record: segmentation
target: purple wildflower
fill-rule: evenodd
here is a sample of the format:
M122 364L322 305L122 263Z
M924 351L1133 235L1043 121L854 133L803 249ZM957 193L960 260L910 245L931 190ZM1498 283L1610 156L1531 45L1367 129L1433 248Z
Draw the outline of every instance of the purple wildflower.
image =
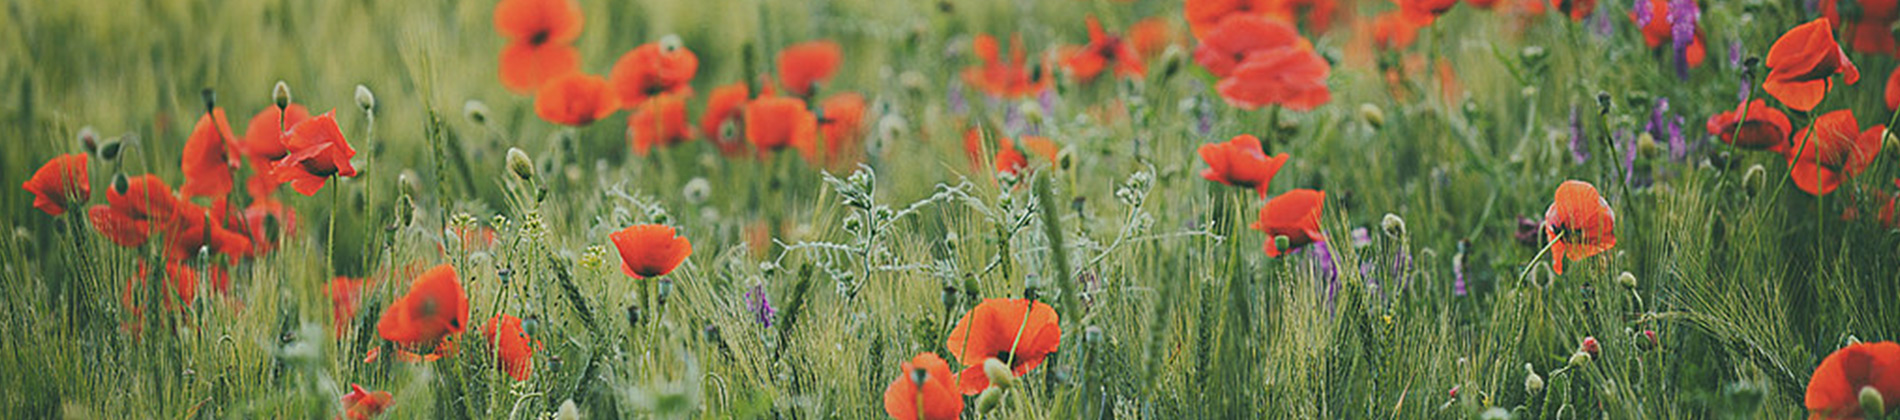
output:
M1700 16L1699 7L1694 0L1670 0L1668 21L1671 25L1672 46L1674 51L1676 68L1679 79L1688 79L1688 72L1687 47L1693 42Z
M1044 115L1055 115L1055 108L1057 96L1054 89L1044 89L1038 96L1037 101L1044 113Z
M1351 232L1352 244L1354 248L1362 248L1371 244L1372 243L1372 239L1367 228L1363 227L1353 228Z
M1454 296L1462 297L1468 294L1467 286L1465 280L1464 262L1466 258L1469 240L1460 240L1458 247L1458 252L1454 256L1451 264L1454 277L1453 288L1453 292Z
M1632 16L1636 26L1641 27L1647 26L1653 18L1653 12L1650 6L1650 0L1635 0L1632 9Z
M967 113L969 109L968 102L965 97L962 84L955 78L951 78L946 90L946 98L951 112L958 115L962 115Z
M748 309L755 315L755 319L765 327L770 328L772 325L776 310L771 304L762 284L751 287L744 296L747 301Z
M1685 120L1683 116L1678 115L1668 123L1668 136L1670 156L1673 161L1679 161L1683 159L1689 151L1689 147L1682 131L1682 126Z
M1338 279L1338 271L1333 261L1328 242L1321 241L1302 249L1311 249L1311 256L1316 264L1320 279L1324 282L1324 296L1329 312L1334 308L1337 293L1340 285Z
M1580 164L1588 160L1591 156L1588 150L1586 140L1586 134L1583 126L1581 122L1581 115L1577 106L1573 104L1570 110L1570 147L1575 163Z
M1737 68L1741 67L1744 57L1743 58L1744 51L1742 42L1738 40L1732 40L1729 46L1728 56L1730 65Z

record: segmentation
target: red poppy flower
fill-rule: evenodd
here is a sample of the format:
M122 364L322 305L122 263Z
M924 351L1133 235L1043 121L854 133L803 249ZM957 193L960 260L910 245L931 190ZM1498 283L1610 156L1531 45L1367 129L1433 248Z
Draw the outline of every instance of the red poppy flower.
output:
M632 226L611 234L610 239L622 258L622 269L627 275L638 278L652 278L666 275L675 269L692 253L691 242L687 238L677 236L674 227L652 224Z
M108 239L114 243L123 247L137 247L143 245L149 238L151 231L150 223L147 219L134 217L118 208L106 205L96 205L89 208L87 212L88 220L92 226Z
M283 158L288 152L283 142L282 135L298 124L311 117L303 105L291 104L281 111L275 106L268 106L249 120L243 140L243 151L252 158L254 166L262 167L263 163Z
M1447 12L1457 4L1458 0L1393 0L1406 18L1421 26L1431 24L1439 16Z
M999 139L998 152L994 160L995 170L999 173L1018 174L1022 171L1029 168L1029 162L1023 152L1025 151L1040 157L1050 165L1054 165L1060 152L1060 146L1050 139L1036 136L1026 136L1021 140L1020 151L1017 144L1006 138Z
M221 217L215 217L203 207L181 199L175 205L173 218L155 221L156 225L165 235L166 258L175 261L197 257L203 248L221 254L234 256L247 254L252 247L250 240L240 233L225 229Z
M700 123L700 134L714 143L726 155L734 155L743 150L745 141L743 136L739 133L742 121L736 119L749 99L749 89L745 83L741 82L718 87L712 90L707 100L707 104ZM726 130L727 124L732 124L732 130Z
M1891 110L1900 109L1900 68L1896 68L1894 72L1890 74L1884 89L1884 97L1887 107Z
M1310 44L1298 34L1297 30L1287 23L1259 16L1245 15L1227 20L1208 32L1194 50L1194 60L1217 77L1226 78L1253 53L1282 48L1295 48L1310 49Z
M35 195L34 207L52 216L61 216L72 206L86 202L91 196L91 189L88 166L88 157L83 154L67 154L53 158L36 171L21 187Z
M1851 21L1843 18L1840 13L1839 0L1824 0L1819 2L1823 16L1832 22L1842 22L1853 34L1849 37L1852 41L1851 47L1857 52L1890 55L1900 54L1900 48L1896 48L1896 41L1891 29L1896 20L1900 20L1900 8L1895 0L1858 0L1853 3L1859 7L1859 16Z
M778 54L777 61L780 81L786 90L795 96L805 97L811 95L813 86L830 78L835 74L842 60L842 49L837 43L825 40L800 43L787 47Z
M1481 9L1493 9L1500 0L1465 0L1465 3Z
M1406 49L1415 42L1421 26L1411 19L1399 13L1386 13L1375 18L1373 22L1373 42L1375 47L1382 51L1394 51Z
M336 277L328 284L326 291L333 303L333 325L336 337L340 339L347 339L355 324L355 319L361 303L365 280L342 277Z
M537 340L532 340L522 328L521 319L510 315L503 314L491 318L484 329L484 333L490 345L496 352L496 356L500 363L501 370L517 381L525 381L530 378L533 366L532 355L540 344Z
M1079 80L1085 81L1093 79L1112 64L1114 73L1119 77L1140 76L1145 73L1145 68L1133 45L1124 41L1121 37L1108 34L1104 31L1095 17L1091 15L1086 20L1089 30L1090 41L1087 45L1069 52L1061 64Z
M612 90L623 106L637 106L651 97L663 94L689 95L691 89L690 82L695 75L699 65L697 57L692 51L669 42L661 43L650 43L637 47L623 55L615 64L609 76Z
M966 155L974 167L980 168L983 159L986 154L985 146L982 141L982 133L980 127L972 126L965 131L963 144Z
M819 124L826 150L825 157L827 161L840 158L842 153L855 149L862 139L866 103L863 97L855 93L846 92L826 98L820 104L821 116Z
M654 146L671 146L692 139L692 131L687 118L684 95L674 94L661 94L637 106L628 118L627 135L636 154L645 157Z
M619 105L615 96L611 94L607 81L601 77L579 73L572 73L553 79L540 88L535 101L536 113L544 120L552 123L571 126L586 126L615 112Z
M1792 130L1790 121L1781 111L1767 106L1763 100L1756 99L1732 111L1722 112L1709 118L1706 124L1706 130L1719 136L1722 141L1741 148L1760 150L1781 151L1787 148L1787 144Z
M1900 345L1892 342L1853 344L1835 351L1826 357L1815 370L1808 383L1804 404L1811 413L1811 419L1857 419L1864 416L1859 396L1865 389L1870 388L1883 396L1885 413L1893 413L1895 408L1900 406Z
M1795 146L1783 152L1787 156L1790 166L1790 175L1802 190L1817 196L1831 193L1843 182L1867 169L1879 151L1885 126L1877 125L1864 131L1860 130L1851 110L1840 110L1825 114L1816 119L1809 133L1796 134Z
M1552 7L1568 16L1574 21L1580 22L1587 17L1593 12L1597 2L1596 0L1550 0ZM1666 15L1655 15L1658 16L1668 16Z
M1264 17L1273 10L1273 0L1186 0L1184 13L1192 34L1198 39L1204 39L1208 32L1212 31L1230 17L1243 16L1253 16Z
M173 261L166 264L166 285L178 300L161 299L162 305L169 310L183 310L189 308L196 298L199 273L187 264L177 261Z
M1310 110L1331 100L1330 91L1325 83L1330 73L1330 65L1316 53L1308 48L1284 47L1251 53L1229 77L1217 83L1217 90L1229 104L1245 109L1255 109L1263 106L1274 105L1301 111Z
M1900 205L1900 178L1895 178L1894 183L1897 190L1889 196L1881 210L1878 217L1882 225L1888 229L1900 229L1900 218L1896 218L1896 205Z
M1266 188L1281 167L1289 158L1287 154L1283 153L1269 157L1265 155L1258 139L1251 135L1239 135L1227 142L1204 144L1199 147L1198 153L1210 167L1201 173L1202 177L1210 181L1257 190L1260 196L1265 197Z
M179 194L189 197L214 197L226 195L234 188L232 169L237 165L234 142L237 138L233 133L223 110L217 108L198 120L183 150L181 169L185 175L185 181L178 189Z
M1151 58L1159 55L1164 52L1167 47L1174 42L1175 30L1167 20L1159 17L1152 17L1132 23L1128 28L1126 42L1132 46L1136 52L1138 57Z
M809 156L814 145L817 132L817 121L815 116L807 110L804 103L798 99L786 97L761 97L748 103L743 111L745 138L761 151L775 151L789 147L796 148Z
M1795 27L1782 35L1771 47L1766 64L1771 70L1762 86L1765 91L1777 98L1790 108L1803 111L1812 110L1821 100L1830 86L1829 78L1836 74L1844 74L1844 81L1849 84L1856 83L1860 77L1858 69L1848 58L1834 39L1829 19L1822 18Z
M294 190L307 196L313 195L325 185L329 177L336 176L354 176L358 173L350 161L357 153L345 140L334 118L334 110L300 123L283 135L285 145L289 153L274 163L274 176L291 184Z
M420 276L412 285L408 293L390 304L379 320L377 329L380 337L395 343L408 351L427 351L432 346L439 350L446 344L445 337L464 331L469 314L467 299L454 268L445 264L431 269Z
M532 92L551 79L575 71L579 64L578 51L570 45L578 37L584 22L579 6L571 0L505 0L497 4L493 17L496 30L511 41L501 54L500 75L505 87L518 93Z
M1648 6L1650 10L1650 20L1639 29L1644 36L1646 45L1652 49L1660 47L1664 42L1670 40L1673 32L1668 18L1669 0L1648 0ZM1638 22L1638 13L1632 10L1629 15L1632 22Z
M352 391L341 398L345 411L346 417L350 420L366 420L382 414L392 403L393 395L386 391L369 392L360 385L356 384L351 384Z
M1000 55L1000 48L996 40L988 35L978 35L974 41L974 55L983 62L977 66L965 69L961 76L973 87L992 96L1003 98L1016 98L1038 93L1050 86L1053 78L1046 77L1048 68L1044 67L1031 67L1025 59L1020 36L1012 38L1010 60L1003 60Z
M895 419L953 420L959 418L964 406L963 397L957 393L955 379L951 375L947 362L934 353L925 352L900 365L900 373L886 389L884 395L884 407L888 415Z
M1338 9L1337 0L1275 0L1269 15L1289 21L1302 18L1309 33L1324 33L1329 29Z
M1553 259L1553 272L1562 274L1565 260L1578 261L1611 249L1615 244L1615 212L1600 195L1593 185L1585 181L1569 180L1561 184L1557 191L1553 202L1546 212L1544 229L1547 239L1551 241L1550 249Z
M248 257L260 256L274 250L284 238L294 235L297 230L297 217L294 209L275 201L257 201L241 211L228 213L226 223L241 230L241 233L250 239L253 248L247 253L239 256Z
M965 395L974 395L989 387L990 382L983 370L985 360L994 358L1007 364L1015 376L1023 376L1041 364L1046 356L1058 348L1061 341L1061 330L1058 324L1058 315L1052 307L1044 303L1025 299L986 299L962 317L952 331L945 344L947 351L967 367L959 375L958 385Z
M1268 238L1264 246L1264 252L1271 257L1280 257L1283 251L1277 248L1277 237L1288 237L1288 251L1312 243L1325 241L1320 228L1320 219L1326 194L1322 191L1306 189L1295 189L1268 200L1260 210L1259 220L1250 227L1266 234Z
M172 189L155 175L147 174L126 179L123 185L114 185L107 190L107 200L110 206L133 218L148 220L168 220L172 215L177 202Z

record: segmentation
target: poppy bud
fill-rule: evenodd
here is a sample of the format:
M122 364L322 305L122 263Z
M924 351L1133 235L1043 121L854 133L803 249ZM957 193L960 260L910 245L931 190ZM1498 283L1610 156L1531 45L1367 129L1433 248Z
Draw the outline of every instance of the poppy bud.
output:
M1623 272L1617 277L1616 282L1624 287L1633 289L1638 286L1636 278L1632 273L1626 271Z
M1527 373L1525 380L1525 389L1528 394L1536 394L1542 391L1545 385L1542 377L1537 374L1531 364L1527 363L1525 366Z
M1579 368L1591 361L1593 358L1590 353L1582 351L1578 351L1571 356L1568 361L1568 365L1572 368Z
M112 191L113 191L119 194L125 194L129 188L129 180L122 172L114 175L111 185Z
M281 111L286 109L292 100L290 89L285 81L281 80L274 85L272 92L272 97L274 105Z
M1384 125L1386 116L1382 109L1376 105L1369 103L1362 103L1359 108L1359 117L1376 130L1380 128Z
M470 100L464 103L463 114L464 118L476 125L485 125L487 116L490 112L483 102L476 100Z
M942 288L941 300L947 311L950 309L955 307L960 301L961 293L955 286L947 285Z
M978 397L976 403L977 413L986 413L999 408L1002 402L1004 392L1001 388L991 387L982 392Z
M1592 336L1590 337L1586 337L1581 343L1580 348L1581 352L1588 353L1594 357L1600 350L1600 345L1597 339Z
M627 306L626 310L627 314L627 318L630 325L637 326L641 324L643 319L642 316L642 312L640 308L637 304Z
M1403 219L1395 214L1388 213L1384 215L1381 225L1382 229L1386 236L1395 239L1403 238L1407 232L1405 223Z
M657 296L658 304L663 307L670 296L673 286L672 281L668 279L663 278L659 280Z
M1611 97L1609 93L1604 91L1599 91L1596 97L1600 109L1600 113L1605 114L1609 113L1611 102Z
M1883 129L1882 136L1885 150L1887 151L1889 155L1896 158L1900 158L1900 136L1896 136L1890 129Z
M123 138L112 138L106 140L99 145L98 153L101 159L108 161L116 160L124 142Z
M1746 170L1741 182L1744 192L1750 197L1754 197L1766 181L1766 171L1764 166L1759 164L1754 164Z
M83 149L89 153L97 153L99 149L98 133L92 126L86 126L81 128L78 134L78 139L81 144Z
M677 34L669 34L662 37L659 42L660 47L663 53L673 53L683 48L683 40Z
M1872 386L1863 386L1859 391L1858 399L1862 410L1866 418L1881 418L1885 416L1884 396L1877 389Z
M366 112L370 112L375 108L376 100L372 92L364 85L359 84L355 87L354 98L358 106Z
M205 88L201 90L201 101L205 104L205 108L207 113L213 112L216 107L216 95L214 90L210 88Z
M1522 417L1529 417L1527 416L1517 416L1511 411L1501 407L1492 407L1479 414L1478 418L1482 420L1507 420ZM1523 409L1520 405L1519 409Z
M531 158L521 149L512 147L507 150L505 159L506 167L523 181L532 181L535 177L535 169Z
M1032 274L1026 277L1025 281L1024 298L1033 301L1038 300L1039 296L1039 292L1042 286L1041 282L1039 277Z
M1013 386L1016 378L1007 364L1000 360L995 358L989 358L984 360L983 365L983 371L986 376L994 387L1007 389Z
M1072 169L1074 164L1074 152L1072 148L1065 147L1058 152L1057 160L1059 169L1066 172Z

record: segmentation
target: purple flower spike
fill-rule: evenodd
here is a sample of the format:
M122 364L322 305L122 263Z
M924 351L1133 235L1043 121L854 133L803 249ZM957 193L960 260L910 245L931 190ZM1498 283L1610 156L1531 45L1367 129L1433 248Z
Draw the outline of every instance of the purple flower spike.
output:
M1685 120L1683 116L1678 115L1668 123L1668 137L1670 154L1673 161L1680 161L1685 157L1688 152L1688 145L1682 131L1682 126Z
M1632 9L1632 13L1636 26L1640 27L1647 26L1653 18L1653 12L1649 4L1651 0L1635 0Z
M1579 109L1573 104L1570 110L1570 147L1575 163L1580 164L1588 160L1591 156L1587 148L1586 137L1581 121L1581 117Z
M768 328L772 326L776 310L772 305L762 285L755 285L746 292L744 296L747 301L748 309L755 315L755 319L763 326Z

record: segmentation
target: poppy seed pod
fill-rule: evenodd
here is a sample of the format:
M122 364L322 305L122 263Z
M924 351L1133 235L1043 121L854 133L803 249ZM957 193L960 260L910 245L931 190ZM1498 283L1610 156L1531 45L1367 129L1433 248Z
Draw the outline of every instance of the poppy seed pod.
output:
M523 181L530 181L535 178L536 172L531 158L522 150L518 148L509 148L506 153L505 162L508 169Z
M1528 363L1524 365L1527 372L1525 382L1525 389L1528 394L1536 394L1542 391L1545 385L1543 378L1536 373L1532 365Z
M1382 128L1385 123L1386 116L1382 109L1376 105L1369 103L1362 103L1358 110L1359 117L1375 130Z
M1007 364L1000 360L995 358L989 358L984 360L983 365L983 372L993 386L1006 389L1012 387L1016 378Z
M487 116L490 111L483 102L476 100L470 100L465 103L463 110L463 115L465 119L477 125L485 125Z
M1858 401L1866 418L1883 418L1885 415L1885 407L1884 398L1878 389L1872 386L1864 386L1859 390Z
M358 106L366 112L372 111L375 107L376 103L375 95L364 85L359 84L355 87L354 98Z
M1397 239L1405 237L1407 230L1404 219L1392 213L1388 213L1383 216L1381 226L1384 234L1391 238Z
M280 111L288 107L292 101L290 89L285 81L281 80L274 85L272 92L272 98L275 105Z

